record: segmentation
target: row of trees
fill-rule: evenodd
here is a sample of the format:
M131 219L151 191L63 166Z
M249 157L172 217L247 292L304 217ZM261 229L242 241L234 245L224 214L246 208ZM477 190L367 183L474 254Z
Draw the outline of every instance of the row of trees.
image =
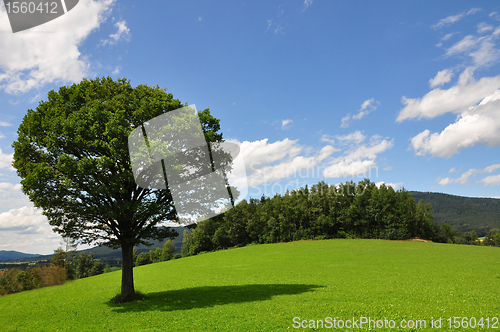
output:
M223 215L199 223L190 235L188 252L190 256L205 251L209 251L238 246L244 246L251 243L272 243L311 239L340 238L363 238L401 240L418 238L444 243L461 243L476 244L478 240L474 232L466 234L459 234L446 224L441 225L434 223L431 211L431 206L422 200L417 204L411 194L404 189L396 190L383 184L379 187L366 178L357 184L350 182L336 186L331 186L322 181L310 188L306 187L269 198L263 196L260 200L256 199L241 202Z
M182 256L179 254L175 254L175 247L172 240L167 240L164 244L162 248L156 248L156 250L150 250L149 252L145 252L138 254L136 249L134 246L134 258L135 266L139 266L154 263L180 258Z

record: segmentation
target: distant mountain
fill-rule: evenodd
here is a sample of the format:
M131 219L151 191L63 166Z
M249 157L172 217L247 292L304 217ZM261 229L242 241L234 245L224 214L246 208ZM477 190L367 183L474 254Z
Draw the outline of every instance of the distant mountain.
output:
M474 229L478 236L483 236L492 228L500 229L500 199L488 198L474 198L457 196L440 193L425 192L409 191L415 199L417 203L422 199L427 203L431 204L434 221L440 224L445 223L449 224L452 228L462 232L468 232Z
M93 248L83 250L79 250L78 253L79 254L83 252L88 253L94 253L95 258L100 260L111 261L121 261L122 255L121 249L112 249L108 247L102 246L103 247L98 246ZM53 255L52 254L48 255L33 255L28 257L10 258L23 262L36 261L51 260ZM173 242L176 249L175 253L180 253L181 251L184 227L171 227L179 233L179 236L174 239ZM138 253L147 252L151 250L154 250L158 247L162 247L167 240L168 239L161 241L152 241L153 245L149 247L142 245L136 247Z
M36 257L41 255L38 254L28 254L16 251L10 251L0 250L0 261L5 261L10 260L27 258L31 258Z

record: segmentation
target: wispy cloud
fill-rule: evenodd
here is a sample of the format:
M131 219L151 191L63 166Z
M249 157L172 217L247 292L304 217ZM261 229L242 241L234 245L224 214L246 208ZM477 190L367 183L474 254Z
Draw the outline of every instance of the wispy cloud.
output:
M282 124L281 128L284 130L290 129L293 125L293 121L290 119L284 119L286 120L282 120Z
M313 1L314 0L304 0L304 10L308 8L312 5Z
M123 40L127 40L127 42L130 38L130 30L127 26L125 20L123 20L116 23L115 22L115 27L117 27L117 32L114 34L110 34L108 39L102 40L101 41L101 45L105 46L106 45L113 45L117 43L118 41Z
M445 26L447 26L457 22L463 18L469 15L471 15L481 10L481 8L473 8L466 12L465 12L455 15L449 16L445 18L440 20L437 24L430 26L434 29L439 29Z
M363 102L360 109L359 109L357 114L351 116L351 114L350 113L341 119L341 128L345 128L349 127L351 119L354 120L358 120L362 118L366 115L376 110L376 108L381 104L373 98L370 99Z
M443 186L454 183L456 183L464 185L468 183L470 177L486 173L491 173L496 170L500 168L500 164L495 164L487 167L483 169L470 169L462 174L459 178L449 178L451 177L439 178L437 179L438 183ZM486 185L491 185L500 184L500 175L492 175L494 176L489 176L479 181ZM455 171L455 167L450 170L450 173Z

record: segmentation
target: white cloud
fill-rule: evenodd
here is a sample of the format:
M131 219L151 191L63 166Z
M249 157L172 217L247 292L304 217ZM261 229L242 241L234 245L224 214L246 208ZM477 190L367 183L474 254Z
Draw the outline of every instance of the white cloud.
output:
M372 99L366 100L362 103L361 108L357 111L359 112L351 117L350 113L341 119L341 128L345 128L349 127L351 118L354 120L358 120L362 118L371 112L375 111L377 107L377 106L381 104L373 98Z
M350 123L349 124L350 118L350 113L348 114L344 117L341 120L341 128L345 128L349 127Z
M245 141L241 143L237 141L232 141L240 145L240 153L245 163L248 185L254 187L266 182L278 181L289 177L298 172L309 170L327 158L334 153L340 150L330 145L325 146L311 156L307 157L299 154L311 149L298 145L298 140L289 140L289 138L269 144L267 139L251 142ZM239 182L235 181L236 185L240 184L244 185L243 181Z
M203 19L203 17L198 17L198 21L201 22Z
M20 208L12 209L6 212L0 213L0 249L7 250L16 250L28 253L50 254L58 247L61 237L53 232L45 216L42 215L42 211L32 206L25 206Z
M346 135L340 136L341 135L336 135L335 138L340 141L347 142L353 141L359 144L360 143L365 140L366 136L364 135L359 131L355 131L355 132Z
M114 75L118 75L120 72L122 68L121 66L117 66L113 71L112 74Z
M477 31L478 33L482 33L487 32L493 30L493 26L484 22L482 22L477 25L478 30Z
M51 82L78 82L88 73L89 63L86 57L82 56L78 47L88 36L91 32L98 28L108 15L115 0L81 0L75 8L59 18L28 30L16 33L4 33L0 39L0 88L11 94L22 93ZM11 31L7 15L4 6L0 6L0 31Z
M233 181L237 187L247 185L253 187L266 183L273 182L292 177L329 177L333 178L357 176L361 176L369 172L377 166L376 160L377 155L393 147L393 141L381 140L380 136L374 135L368 144L360 144L366 138L358 131L347 135L335 137L340 143L340 148L329 144L318 150L310 147L300 146L297 140L284 139L270 144L267 139L251 142L245 141L241 143L237 141L232 141L240 145L240 154L245 162L247 176L245 181ZM329 139L330 135L323 135L321 140L334 144L333 140Z
M491 173L496 170L500 168L500 164L495 164L487 167L483 169L470 169L462 174L459 178L453 179L449 177L443 178L438 178L438 183L443 186L454 183L458 183L464 185L468 182L470 177L475 175L487 173ZM486 185L491 183L495 178L498 178L498 176L489 176L486 178L479 181L482 182ZM449 173L456 169L452 168Z
M9 154L5 154L3 153L1 147L0 149L0 169L4 169L3 168L13 171L15 171L16 170L12 167L13 157L13 153Z
M284 119L286 120L282 120L282 127L281 127L283 130L288 129L290 129L293 124L293 121L290 119Z
M383 168L384 171L388 171L393 170L393 167L391 166L387 166Z
M321 141L324 142L332 144L335 144L335 140L331 139L331 135L324 134L323 136L322 134Z
M101 40L101 45L105 46L106 44L112 45L116 44L118 41L122 40L126 40L128 41L130 37L130 29L126 27L126 22L127 21L123 20L116 23L115 24L115 28L116 26L118 30L115 34L111 34L109 35L109 39Z
M463 149L479 144L487 144L491 147L500 145L500 99L496 99L492 100L492 96L488 101L472 108L462 113L453 124L448 125L441 133L432 133L428 130L423 131L411 139L411 143L417 155L425 155L430 154L434 156L445 157L449 157ZM500 98L500 94L496 94L497 98Z
M6 122L0 121L0 126L4 127L11 126L11 124Z
M500 174L498 175L494 175L486 177L480 180L479 182L482 182L485 186L494 185L500 185Z
M430 27L434 28L432 29L439 29L445 26L447 26L457 22L466 16L469 15L473 14L481 10L480 8L473 8L466 12L465 12L455 15L449 16L441 20L436 24Z
M445 41L451 38L455 33L449 33L447 34L440 39L443 41Z
M490 17L498 21L500 20L500 14L499 16L498 12L493 12L489 14L489 18Z
M376 182L375 184L377 188L381 188L379 187L383 184L385 184L386 187L391 187L396 190L396 189L404 184L404 182L391 183L387 183L382 181L380 182Z
M390 141L386 140L378 141L370 140L370 145L365 145L365 144L356 146L344 152L344 155L334 159L329 163L330 165L325 168L323 172L323 176L333 178L357 176L362 176L372 171L371 170L376 168L376 161L377 155L393 147L393 140Z
M447 50L446 55L450 56L463 54L471 58L472 63L475 67L488 66L500 59L500 52L495 46L496 41L500 33L500 29L497 28L493 33L480 37L469 35L464 38L453 45Z
M453 76L453 72L448 69L444 69L446 70L439 71L435 77L429 81L429 84L431 88L442 85L449 82L450 81L452 76Z
M304 9L306 9L310 6L312 5L313 1L314 0L304 0Z
M496 90L500 89L500 76L490 77L484 77L477 81L472 78L473 68L466 68L460 76L457 84L446 90L438 88L432 90L422 98L412 98L402 97L402 103L406 105L400 112L396 120L398 122L408 119L419 118L433 118L450 112L459 113L464 112L479 102L487 96L493 94Z

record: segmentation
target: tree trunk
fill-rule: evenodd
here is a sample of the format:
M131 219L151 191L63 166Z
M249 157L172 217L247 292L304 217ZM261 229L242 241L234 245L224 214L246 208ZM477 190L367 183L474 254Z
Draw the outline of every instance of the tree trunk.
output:
M133 277L133 264L134 266L133 257L133 245L123 244L122 247L122 278L121 293L121 297L123 301L130 301L134 300L135 296L134 284Z

